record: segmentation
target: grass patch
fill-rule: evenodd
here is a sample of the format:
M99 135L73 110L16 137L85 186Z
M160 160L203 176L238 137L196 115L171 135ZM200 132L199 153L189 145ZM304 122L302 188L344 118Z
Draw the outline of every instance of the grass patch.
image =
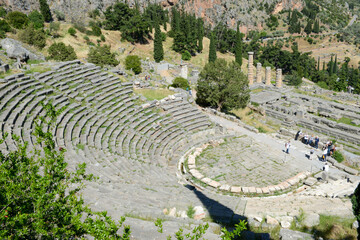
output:
M187 216L191 219L194 217L195 211L193 206L191 205L189 206L188 207L187 212Z
M77 144L77 148L81 150L85 150L83 149L85 148L83 144Z
M170 95L174 94L174 92L167 89L135 89L134 92L143 96L149 100L160 100Z
M51 68L46 66L38 65L39 66L34 66L30 67L30 69L25 71L25 74L29 74L37 72L39 73L43 73L51 70Z
M278 125L276 128L273 126L268 126L268 125L264 123L266 118L255 112L250 109L251 108L245 107L247 108L232 110L231 113L232 113L239 118L243 122L248 125L252 126L258 129L260 131L258 132L267 133L272 133L277 131Z
M347 218L343 218L336 216L320 215L320 223L312 229L312 232L315 233L315 236L324 238L325 239L339 239L337 240L344 239L356 239L357 233L356 229L352 229L352 224L355 220L356 219Z

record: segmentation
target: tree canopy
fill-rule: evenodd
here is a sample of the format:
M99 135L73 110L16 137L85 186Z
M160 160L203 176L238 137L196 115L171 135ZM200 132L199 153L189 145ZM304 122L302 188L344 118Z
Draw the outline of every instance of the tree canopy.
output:
M218 59L213 62L206 64L200 75L200 79L198 80L197 91L197 103L204 106L216 107L220 111L224 110L229 111L232 109L240 108L244 108L249 101L250 96L249 93L248 82L246 76L242 73L240 65L235 62L228 63L223 59Z
M79 239L89 235L97 239L128 239L130 234L130 227L125 226L123 236L117 234L125 219L123 218L117 223L108 216L106 212L94 212L86 206L80 194L80 190L84 188L84 181L94 181L94 176L85 173L86 163L79 164L75 172L71 172L66 169L67 165L64 159L65 149L56 149L52 134L52 127L61 111L56 111L50 103L43 106L47 110L45 116L35 123L35 133L38 145L41 150L30 156L27 153L27 144L20 144L17 136L12 137L18 141L18 150L5 154L0 151L0 239ZM48 124L51 129L47 132L42 131L42 124Z
M53 21L52 15L48 4L46 0L39 0L41 14L43 15L44 19L46 22L50 22Z
M48 50L49 56L49 58L59 61L69 61L77 59L77 57L73 47L69 45L67 47L64 43L60 42L59 43L55 43L50 46Z
M110 51L110 46L108 45L103 45L105 46L101 46L91 47L88 56L88 61L97 65L101 66L108 65L115 66L119 64L119 62L116 58L116 55Z

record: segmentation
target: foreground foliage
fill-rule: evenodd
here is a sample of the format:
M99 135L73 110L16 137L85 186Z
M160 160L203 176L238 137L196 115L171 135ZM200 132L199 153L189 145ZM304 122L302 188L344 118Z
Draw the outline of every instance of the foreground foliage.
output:
M360 184L359 184L354 193L351 199L353 211L354 214L359 224L360 222ZM360 227L358 227L357 230L358 235L358 239L360 239Z
M0 203L0 239L79 239L89 234L97 239L129 239L130 227L125 226L123 236L116 234L126 218L123 218L117 223L110 218L106 212L94 212L85 205L83 199L79 196L80 190L84 188L84 181L94 180L94 176L85 174L86 163L79 164L75 172L71 172L66 169L67 164L64 160L64 149L56 149L51 130L43 132L41 123L50 124L55 123L55 117L61 112L56 110L49 104L43 107L48 110L46 116L42 117L42 121L35 122L35 133L39 145L43 149L28 157L26 144L18 144L18 150L5 154L0 152Z
M197 87L197 103L204 106L216 107L218 111L226 110L229 111L238 108L244 108L249 101L250 95L249 96L248 82L246 76L242 73L240 65L234 62L229 64L223 59L218 59L213 62L206 64L200 75Z
M88 61L97 65L101 66L108 65L115 66L119 64L119 62L116 58L116 57L115 53L111 53L110 48L110 46L106 45L102 46L91 47L88 55Z

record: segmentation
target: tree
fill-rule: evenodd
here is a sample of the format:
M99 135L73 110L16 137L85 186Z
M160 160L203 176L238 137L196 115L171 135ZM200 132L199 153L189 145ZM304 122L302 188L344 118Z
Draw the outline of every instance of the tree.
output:
M6 154L0 151L0 182L1 186L0 197L0 239L80 239L90 236L96 239L128 239L130 234L130 226L124 226L124 232L122 236L117 234L125 219L121 219L120 223L115 223L106 212L94 212L85 205L80 193L84 187L84 181L92 181L95 176L86 174L86 163L79 164L74 172L68 170L64 157L65 149L57 149L52 133L53 127L56 122L56 118L62 110L56 111L51 104L43 105L46 115L39 120L34 122L38 146L41 150L36 151L34 155L28 156L27 151L27 143L21 145L17 136L12 137L17 141L18 149ZM43 125L49 125L49 132L43 132Z
M286 75L285 77L285 81L287 81L288 85L294 86L298 86L301 85L302 81L302 78L298 75L296 71L293 71L291 75Z
M164 58L164 52L162 43L162 39L160 27L159 23L156 20L155 30L154 43L154 58L156 62L159 62L163 60Z
M355 217L359 224L360 222L360 183L355 190L353 195L351 199L352 205L353 213ZM357 232L358 234L357 239L360 240L360 227L357 228Z
M105 22L104 24L106 29L113 30L120 30L130 19L133 15L133 12L126 3L118 2L113 5L114 6L109 6L104 13L105 18Z
M13 11L15 12L10 12L6 15L6 19L9 23L12 26L17 29L22 29L28 25L28 22L29 20L26 14L23 13L18 11Z
M304 30L305 33L309 35L312 31L312 20L308 20L307 24Z
M216 58L217 60L216 51L216 46L214 34L212 33L210 37L209 55L209 62L215 62Z
M46 0L39 0L40 7L40 11L44 18L45 22L49 22L53 21L52 15L48 4Z
M72 27L71 27L68 29L68 33L72 36L76 36L76 30Z
M27 44L35 46L39 48L40 49L44 48L46 45L46 35L43 29L37 30L34 28L33 24L30 24L26 29L22 30L21 31L19 34L19 39L23 42L27 43Z
M207 106L216 107L218 111L226 110L227 111L238 108L244 108L248 103L250 98L247 77L242 73L240 65L235 62L229 64L223 59L218 59L213 62L207 63L200 74L200 79L198 80L197 91L197 103L203 106Z
M319 20L316 20L314 24L312 32L317 33L321 32L320 31L320 27Z
M185 90L189 89L190 87L187 79L185 79L181 77L176 77L173 81L172 85L171 86L175 88L181 88Z
M203 18L199 18L197 21L197 26L198 42L198 47L197 51L200 53L201 53L203 49L203 45L204 29L204 23L202 19Z
M239 30L239 26L237 29L236 37L235 50L235 60L241 67L242 65L242 42L241 35Z
M53 59L57 61L69 61L77 59L77 57L73 47L69 45L67 47L64 43L60 42L59 43L55 43L50 46L48 50L50 60L51 59Z
M138 74L142 72L141 63L140 58L136 55L130 55L126 57L125 62L125 67L127 70L131 70L136 74Z
M91 47L88 56L88 61L97 65L102 66L106 65L115 66L119 64L119 62L116 58L116 57L115 53L111 53L110 48L110 46L106 45L101 46Z
M42 29L44 26L44 18L42 14L36 10L34 11L32 11L28 16L29 19L31 23L33 23L35 29Z
M146 37L148 37L150 32L150 24L144 17L139 14L141 13L138 13L133 16L126 22L124 26L121 27L120 31L122 32L121 35L122 39L123 39L132 43L136 42L139 43L143 44L147 43Z

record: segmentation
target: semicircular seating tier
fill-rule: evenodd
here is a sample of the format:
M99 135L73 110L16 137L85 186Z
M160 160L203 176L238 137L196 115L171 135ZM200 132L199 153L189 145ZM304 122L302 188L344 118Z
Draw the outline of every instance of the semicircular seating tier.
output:
M83 195L85 199L96 210L107 210L110 214L118 216L132 213L147 216L161 215L161 209L174 206L186 210L189 205L198 205L202 202L189 190L179 186L176 174L176 163L188 150L212 140L224 137L207 116L180 96L152 102L141 102L138 96L134 95L132 83L123 82L117 77L92 64L83 64L79 61L64 62L49 72L27 76L23 74L11 75L0 82L0 110L1 134L17 135L21 142L28 142L28 151L34 151L37 147L33 134L36 119L46 113L41 102L51 102L56 110L64 109L57 118L56 123L52 130L57 146L66 149L65 157L70 169L74 169L80 163L86 163L88 172L100 177L98 181L88 183ZM2 152L16 150L16 141L8 137L0 146ZM226 197L214 194L213 198L226 202L230 202ZM43 125L45 131L49 126Z

